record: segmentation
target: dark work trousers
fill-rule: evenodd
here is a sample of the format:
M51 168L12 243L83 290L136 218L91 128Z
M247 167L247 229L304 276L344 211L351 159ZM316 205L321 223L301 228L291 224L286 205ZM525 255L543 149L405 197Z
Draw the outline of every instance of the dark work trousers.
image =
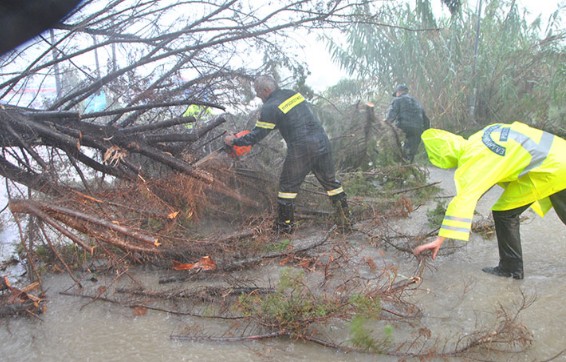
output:
M499 253L500 258L499 267L503 270L512 273L523 273L523 263L520 232L520 215L531 205L529 204L514 209L501 211L492 211L493 215L498 243ZM566 190L563 190L550 196L552 204L560 220L566 225Z
M550 199L552 203L553 207L561 221L566 225L566 189L561 191L550 196Z
M298 193L301 185L308 173L312 171L317 179L326 191L330 191L335 190L341 187L341 183L335 178L335 170L332 155L330 151L322 153L315 153L316 150L311 150L307 149L302 151L294 150L290 149L285 160L280 177L279 191L286 193Z
M403 146L403 150L404 158L412 163L418 150L421 140L422 129L410 127L411 128L401 128L405 136L405 140Z

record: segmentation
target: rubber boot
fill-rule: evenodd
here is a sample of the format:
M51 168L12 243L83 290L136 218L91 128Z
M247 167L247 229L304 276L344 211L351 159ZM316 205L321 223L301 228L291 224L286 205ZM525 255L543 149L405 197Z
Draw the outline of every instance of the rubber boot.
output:
M279 233L289 234L293 233L295 225L294 224L294 211L295 207L294 202L289 200L283 199L277 199L278 207L278 214L277 219L274 226L275 231Z
M335 209L334 219L339 232L346 233L352 231L353 229L349 207L347 201L347 197L345 193L341 193L330 198Z
M503 211L492 211L494 220L500 258L499 265L495 267L482 268L483 271L494 275L506 277L512 277L515 279L523 279L524 275L521 243L520 236L520 216L530 205L526 205L515 209Z

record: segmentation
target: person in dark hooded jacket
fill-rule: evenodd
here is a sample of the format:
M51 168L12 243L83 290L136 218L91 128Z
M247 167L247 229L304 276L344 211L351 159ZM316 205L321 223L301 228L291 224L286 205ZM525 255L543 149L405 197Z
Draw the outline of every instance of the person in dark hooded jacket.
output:
M403 84L397 86L393 94L394 98L387 111L385 120L390 123L401 129L405 136L402 152L404 160L408 162L413 162L415 156L421 141L420 137L423 131L430 128L430 121L420 103L413 97L408 94L408 87Z
M338 226L343 232L351 229L350 215L346 195L340 182L336 179L333 159L329 139L318 118L311 108L309 104L301 94L289 89L280 89L274 79L270 76L260 76L253 81L256 94L263 102L260 114L260 118L250 133L242 137L237 138L233 135L225 136L225 143L230 146L245 146L254 145L265 137L274 129L278 129L287 145L287 153L280 176L278 199L278 215L275 225L277 232L292 233L294 229L294 219L295 199L307 174L312 171L325 190L336 210L336 221Z

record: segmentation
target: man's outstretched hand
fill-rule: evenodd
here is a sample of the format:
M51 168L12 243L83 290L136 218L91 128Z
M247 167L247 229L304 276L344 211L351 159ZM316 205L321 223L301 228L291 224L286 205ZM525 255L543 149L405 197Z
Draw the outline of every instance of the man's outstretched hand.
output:
M418 246L417 247L413 249L413 253L416 257L417 256L424 251L429 250L431 250L432 254L432 259L435 259L441 246L445 239L445 237L438 236L434 241Z
M236 137L236 136L232 134L227 136L224 139L225 144L229 146L233 146L233 141Z

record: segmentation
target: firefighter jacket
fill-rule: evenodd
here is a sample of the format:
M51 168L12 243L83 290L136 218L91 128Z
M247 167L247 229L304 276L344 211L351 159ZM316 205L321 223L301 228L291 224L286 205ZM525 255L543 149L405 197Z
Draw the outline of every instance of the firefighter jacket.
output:
M430 128L430 121L420 103L413 97L407 94L402 94L402 95L393 99L388 109L386 117L386 121L391 123L403 130L417 130L421 131Z
M497 211L508 210L528 205L542 217L552 206L549 196L566 188L566 141L559 137L519 122L509 124L496 124L490 125L466 139L460 136L438 129L429 129L422 134L422 139L431 164L441 168L452 168L457 167L454 176L456 195L449 203L439 234L443 237L468 241L474 212L477 202L486 191L496 184L505 189L491 209Z
M300 157L308 155L313 156L329 152L330 148L330 144L327 136L318 118L313 112L310 106L301 94L291 90L285 89L278 89L273 92L264 103L260 113L260 117L250 134L234 140L234 145L239 146L253 145L260 141L265 137L274 129L278 129L282 137L286 141L289 155Z

